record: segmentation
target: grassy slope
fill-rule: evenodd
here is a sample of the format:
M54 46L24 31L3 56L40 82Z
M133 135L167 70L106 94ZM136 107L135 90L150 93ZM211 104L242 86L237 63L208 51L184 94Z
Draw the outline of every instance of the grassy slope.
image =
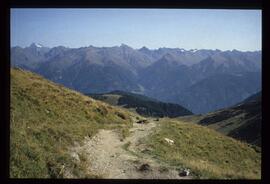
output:
M201 115L198 115L176 118L182 121L200 124L208 127L218 131L224 134L249 143L257 146L261 146L261 101L256 100L251 102L245 102L233 107L229 108L223 109L216 111Z
M223 135L211 129L197 125L169 119L166 119L161 122L161 126L156 129L155 132L145 141L151 151L150 154L162 161L166 163L180 168L185 167L190 168L193 174L199 178L220 178L218 179L230 178L261 179L261 153L256 151L247 144L238 141L232 138ZM163 138L168 138L174 140L174 145L169 145Z
M35 74L17 69L11 69L11 85L10 138L10 177L31 178L63 177L61 170L62 167L68 168L76 177L90 177L85 175L84 169L82 165L76 165L67 153L68 147L72 146L76 140L79 142L86 136L92 136L97 132L99 128L117 128L121 132L123 137L128 131L128 127L132 126L129 112L120 109L92 99L81 94L50 82Z
M112 105L117 106L118 106L119 100L120 97L121 99L121 95L111 94L85 94L88 96L92 97L94 99L99 100Z
M28 72L12 69L11 72L11 118L10 173L11 177L32 178L63 177L62 167L69 168L73 175L79 177L96 177L89 175L85 175L85 170L84 165L77 165L67 152L69 147L73 145L75 141L79 142L86 136L92 136L101 128L118 128L124 137L128 132L128 128L132 126L130 117L134 115L129 112L119 108L110 106L48 81L37 75ZM260 153L249 147L248 145L222 135L216 131L198 125L185 123L165 118L161 120L161 126L147 139L143 141L148 144L152 151L150 153L160 160L176 167L188 167L192 169L192 174L196 174L199 178L260 178L260 170L261 158ZM171 146L164 141L164 137L175 140L175 145Z

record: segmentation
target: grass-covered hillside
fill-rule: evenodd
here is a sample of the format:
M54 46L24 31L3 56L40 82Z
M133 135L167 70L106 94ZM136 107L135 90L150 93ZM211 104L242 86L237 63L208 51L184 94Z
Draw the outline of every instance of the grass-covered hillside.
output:
M196 178L205 179L261 179L261 153L247 144L221 134L209 128L194 124L168 119L162 120L160 125L148 138L144 143L147 144L148 152L151 156L163 162L180 169L183 168L188 168L191 170L191 174ZM165 138L171 139L175 142L171 145L166 142Z
M68 89L44 79L38 75L18 69L11 69L11 99L10 122L10 177L15 178L59 178L63 177L64 170L69 172L76 177L85 177L84 166L75 164L68 153L68 148L76 142L80 142L87 136L92 137L100 128L104 128L108 129L117 128L121 136L126 136L128 128L132 126L129 112L92 99L77 92Z
M147 174L156 172L154 176L167 175L161 172L180 170L184 168L191 168L191 178L214 178L223 179L227 178L256 179L261 179L261 155L260 150L203 126L167 118L145 118L145 123L137 123L142 117L125 109L113 106L93 99L44 79L40 76L20 69L11 69L11 100L10 123L10 178L97 178L107 177L101 173L105 170L109 172L118 171L126 178L133 174L139 174L138 176L148 178ZM149 161L150 170L142 173L136 167L136 163L143 163ZM173 140L173 145L167 143L165 138ZM107 134L100 134L99 129L108 129L102 132ZM86 152L80 148L87 147ZM110 160L111 165L104 161ZM123 171L123 166L129 169ZM108 151L108 145L112 146ZM119 175L108 175L115 177ZM111 151L116 154L111 155ZM160 169L155 170L156 166Z
M189 122L196 123L203 125L216 130L224 134L232 137L249 143L257 146L261 146L261 127L262 123L261 104L261 93L253 95L242 102L232 107L209 113L201 115L197 115L180 118L183 121Z
M193 113L178 104L168 103L162 102L155 99L151 98L141 95L122 91L113 91L113 92L102 94L87 94L90 96L98 100L100 100L115 106L121 106L128 109L135 111L139 114L143 116L150 117L169 117L171 118L181 116L190 115Z

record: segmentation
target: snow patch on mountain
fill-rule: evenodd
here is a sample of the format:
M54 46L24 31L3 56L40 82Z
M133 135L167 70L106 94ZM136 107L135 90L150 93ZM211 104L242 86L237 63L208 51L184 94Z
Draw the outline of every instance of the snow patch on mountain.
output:
M195 53L194 52L198 51L198 49L197 49L192 49L188 51Z
M35 46L40 48L44 46L38 43L35 43Z

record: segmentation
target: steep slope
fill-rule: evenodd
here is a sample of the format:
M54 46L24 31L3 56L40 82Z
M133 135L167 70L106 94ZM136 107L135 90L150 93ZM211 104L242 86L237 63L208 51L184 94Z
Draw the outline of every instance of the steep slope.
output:
M111 64L106 66L102 66L97 64L88 64L83 62L75 63L69 67L59 70L56 68L52 67L52 64L48 64L47 70L44 70L44 67L40 68L36 72L55 82L62 84L67 87L71 88L84 93L89 93L108 92L114 90L125 90L129 91L134 90L138 90L139 88L135 81L135 76L128 71L117 65Z
M100 177L105 178L150 178L154 179L161 178L165 179L206 178L260 178L260 167L261 161L260 154L246 144L240 142L227 137L219 133L202 126L189 124L164 118L159 121L149 118L145 124L136 123L140 116L119 108L108 105L46 80L35 74L17 69L11 69L10 153L10 174L11 178L90 178ZM191 168L191 176L185 177L179 176L179 170L185 167ZM164 141L165 137L174 140L174 146Z
M124 44L120 46L110 47L96 47L92 46L77 48L69 48L61 47L48 48L40 46L36 44L33 44L29 47L24 48L16 47L11 48L11 64L40 74L46 78L72 89L85 93L106 93L111 91L118 90L140 93L166 102L177 103L180 105L186 105L185 107L195 113L203 113L208 112L229 106L239 102L249 95L260 90L260 79L256 80L250 80L247 87L246 80L240 81L236 78L244 73L258 73L257 78L260 78L261 72L261 51L247 52L243 52L235 50L230 51L210 50L203 49L197 50L188 50L177 48L161 48L152 50L145 47L138 49L134 49ZM221 90L212 87L216 82L219 85L225 83ZM230 76L236 77L227 81L227 77L223 78L219 75ZM212 101L208 96L215 95ZM206 90L211 88L211 92ZM217 77L219 81L215 80Z
M77 92L69 90L44 79L38 75L18 69L11 69L11 84L10 139L10 176L13 178L48 178L63 177L63 171L69 172L76 177L87 177L84 166L76 164L72 158L68 153L68 147L73 146L75 142L79 142L86 137L91 137L97 133L100 128L105 128L109 129L116 128L120 136L124 136L130 126L132 126L130 113L128 112L92 99Z
M248 52L242 52L235 50L231 51L217 52L214 53L210 56L202 60L198 63L196 64L191 67L194 72L198 74L196 76L199 80L217 74L237 74L245 72L257 72L261 70L261 53L260 51Z
M185 65L180 61L175 60L174 57L169 54L167 54L156 62L148 67L142 70L139 76L138 82L142 85L145 90L144 94L163 101L167 101L171 97L175 95L192 84L193 74L189 67Z
M249 96L257 92L261 89L261 74L258 72L246 72L233 75L234 74L215 74L200 81L182 91L173 97L171 97L171 100L183 105L185 107L192 110L192 112L197 113L205 113L213 111L219 109L229 107L243 100Z
M46 59L47 60L48 60L52 59L56 57L59 58L66 54L65 52L70 50L70 48L67 48L63 46L58 46L53 48L51 48L48 52L47 51L44 55Z
M151 98L141 95L120 91L113 91L113 92L102 94L88 94L88 96L90 96L95 99L104 101L112 105L121 106L128 109L132 109L134 110L139 114L148 117L150 116L155 117L175 117L187 115L191 115L193 113L188 110L184 108L177 104L167 103L161 102Z
M29 46L30 47L23 48L19 47L15 47L11 48L11 65L16 66L27 69L32 70L33 70L39 66L39 64L46 60L45 54L50 50L49 48L40 46L34 43Z
M204 113L230 106L241 101L246 97L261 89L261 52L241 52L236 50L223 52L218 50L215 51L199 50L192 54L199 55L203 53L205 54L198 63L197 61L192 65L188 65L181 55L176 55L172 52L167 53L163 57L141 71L140 75L139 82L144 88L144 94L167 102L177 103L186 107L195 113ZM190 51L182 51L183 54L188 54Z
M184 121L196 123L203 125L216 130L224 134L242 141L244 141L254 145L261 146L261 126L262 122L261 107L261 92L253 95L237 105L230 108L220 110L203 115L192 116L185 118L180 118Z
M257 101L261 101L262 96L261 95L261 91L259 92L254 94L247 98L243 101L241 102L244 103L245 103Z
M138 85L136 82L137 70L150 64L151 61L135 50L125 45L121 45L120 47L106 47L98 48L93 46L82 48L69 50L69 52L65 52L65 54L52 58L47 62L40 65L36 72L53 81L64 85L68 87L84 93L108 92L114 90L123 90L130 91L139 89Z
M217 52L222 52L218 50L208 50L204 49L198 50L187 50L179 48L161 48L153 50L151 50L145 47L142 47L142 48L138 50L141 54L142 53L156 61L167 55L170 55L173 59L178 61L187 66L191 66L212 55Z

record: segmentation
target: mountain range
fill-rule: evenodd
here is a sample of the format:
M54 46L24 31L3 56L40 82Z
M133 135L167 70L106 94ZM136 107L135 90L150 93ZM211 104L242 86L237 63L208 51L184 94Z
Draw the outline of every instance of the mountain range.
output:
M257 147L224 135L207 125L213 124L224 125L222 117L228 118L225 114L214 113L206 122L196 123L188 123L176 118L163 118L143 117L136 113L120 107L110 105L87 96L46 79L41 76L19 68L10 68L10 143L9 174L10 178L66 178L81 179L85 178L94 179L216 179L261 179L261 150ZM246 109L250 120L261 110L257 105L249 107L241 105L230 111L229 117L236 120L236 125L241 124L241 119L233 115L239 111L241 116ZM238 131L241 136L245 132L253 136L257 129L246 126L243 130ZM131 96L142 99L142 103L148 100L155 101L146 97L135 95ZM248 99L245 103L256 102L258 98L256 96ZM191 173L183 177L182 171L188 168ZM243 121L244 125L249 125L248 121ZM245 130L255 130L251 132ZM142 121L146 123L137 123Z
M110 47L96 47L92 46L77 48L69 48L61 46L50 48L34 43L28 47L22 48L17 46L11 48L11 65L32 71L42 75L46 78L69 88L74 89L85 94L90 93L106 93L117 90L142 94L165 102L176 103L184 107L197 114L208 112L222 108L228 107L240 102L249 96L261 90L261 51L245 52L234 50L230 51L212 50L203 49L197 50L188 50L177 48L161 48L152 50L145 47L138 49L134 49L124 44L120 46Z

